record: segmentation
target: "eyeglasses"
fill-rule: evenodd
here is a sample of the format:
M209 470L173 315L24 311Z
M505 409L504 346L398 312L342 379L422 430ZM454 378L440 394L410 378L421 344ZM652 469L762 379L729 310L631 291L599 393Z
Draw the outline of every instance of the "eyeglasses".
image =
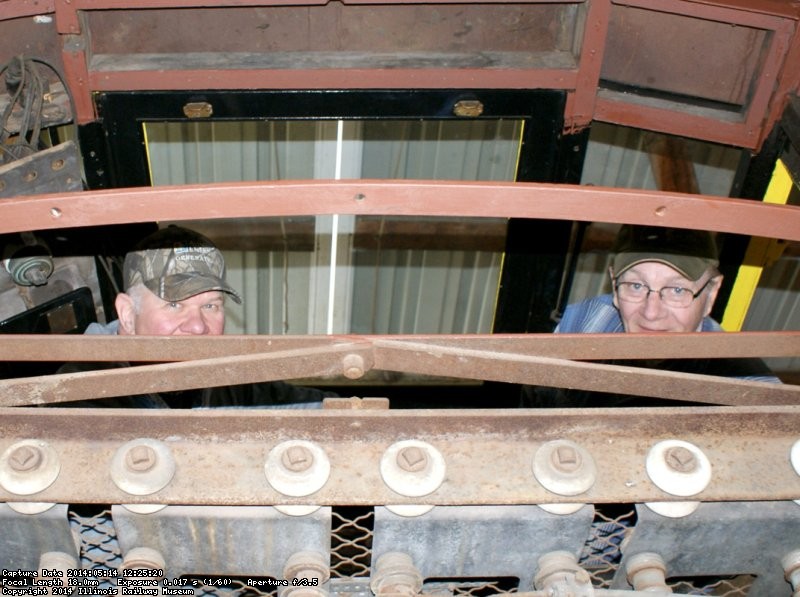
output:
M668 306L680 308L688 308L696 298L706 289L713 279L712 277L695 293L690 288L667 286L657 290L651 288L645 284L640 282L623 282L615 281L615 289L620 300L631 303L641 303L647 300L650 294L654 292L658 294L661 301Z

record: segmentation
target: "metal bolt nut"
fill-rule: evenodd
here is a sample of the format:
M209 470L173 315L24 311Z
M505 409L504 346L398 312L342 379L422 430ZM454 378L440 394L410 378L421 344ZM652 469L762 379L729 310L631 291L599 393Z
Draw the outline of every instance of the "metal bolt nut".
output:
M582 461L580 454L573 446L565 444L557 446L551 455L551 460L554 467L561 472L568 473L574 473L580 468Z
M544 488L553 493L565 496L572 496L584 493L594 485L597 475L596 466L592 457L586 449L569 440L554 440L541 445L534 455L532 466L534 476Z
M60 462L54 448L44 441L30 439L20 441L7 448L0 458L0 485L9 492L21 495L31 495L42 491L51 485L57 478L60 472Z
M423 585L423 576L415 566L412 559L408 554L400 552L388 552L381 555L376 561L370 587L375 597L394 596L414 596L419 594Z
M166 567L166 562L162 554L155 549L144 547L138 547L130 550L125 554L121 568L123 570L136 570L140 569L151 570L159 570L163 571Z
M409 446L398 451L396 460L399 467L403 470L409 472L418 472L423 470L427 467L429 460L426 452L417 446Z
M697 469L699 465L696 457L690 450L682 446L674 446L666 450L664 454L664 459L668 466L674 470L683 473L689 473Z
M302 472L307 470L313 465L314 459L314 455L307 447L300 445L290 445L281 455L281 463L286 469L292 472Z
M111 463L111 476L114 483L122 490L132 495L148 495L158 492L169 484L174 476L176 469L176 464L169 447L163 442L147 438L138 438L130 441L119 447L115 453Z
M68 553L56 551L42 553L40 557L38 568L40 575L42 570L57 570L61 571L63 576L56 579L59 583L59 586L66 586L69 577L68 570L78 568L77 559Z
M324 450L315 443L304 440L287 440L273 447L268 454L264 467L264 473L269 484L276 490L285 495L296 497L301 497L313 494L322 488L327 482L331 470L330 461Z
M301 551L291 555L284 566L283 577L290 581L297 579L306 579L318 581L313 585L300 583L296 586L293 581L289 586L279 592L279 597L327 597L328 591L321 587L330 579L330 559L328 555L313 551Z
M537 571L534 580L534 586L539 590L548 591L555 590L559 594L581 596L585 594L583 590L591 587L591 576L577 564L577 558L573 553L566 551L554 551L544 554L539 558ZM567 589L566 593L561 589Z
M443 456L433 445L417 440L404 440L391 445L384 453L381 459L380 470L382 478L388 487L400 495L412 497L419 497L427 495L437 490L444 480L446 472L446 464Z
M635 591L669 593L671 590L666 583L666 565L663 559L659 554L650 552L644 552L635 555L627 559L625 563L625 568L628 582L633 587Z
M646 469L649 477L658 488L672 495L684 497L693 496L703 491L710 482L712 473L710 462L700 448L688 442L675 439L668 439L657 443L649 451L646 461Z
M9 456L9 464L14 471L21 472L29 472L37 469L43 464L44 457L40 448L34 445L23 445L13 450Z
M125 464L131 471L140 472L145 472L154 468L158 461L158 457L156 451L148 445L135 445L128 450L125 455Z

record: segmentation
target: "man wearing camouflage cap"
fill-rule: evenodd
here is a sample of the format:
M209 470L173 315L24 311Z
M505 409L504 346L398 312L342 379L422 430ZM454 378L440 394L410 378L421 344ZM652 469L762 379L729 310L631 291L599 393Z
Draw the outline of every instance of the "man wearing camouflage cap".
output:
M224 330L226 297L241 304L241 296L226 282L224 256L209 239L198 233L181 227L171 226L151 234L126 255L123 268L124 290L116 296L115 303L118 319L107 324L91 323L85 333L111 335L221 335ZM278 381L173 392L163 396L155 394L106 399L77 403L72 405L113 407L160 408L171 406L203 408L218 407L319 408L324 397L336 395L311 388L304 388ZM89 364L83 367L70 364L62 372L108 367L109 365ZM114 363L112 367L127 366L127 363Z
M150 235L132 251L126 255L123 272L125 291L116 297L115 306L119 317L117 333L123 335L219 335L223 333L225 320L224 301L229 295L236 303L241 303L240 295L225 282L225 267L223 255L206 237L185 228L170 226Z

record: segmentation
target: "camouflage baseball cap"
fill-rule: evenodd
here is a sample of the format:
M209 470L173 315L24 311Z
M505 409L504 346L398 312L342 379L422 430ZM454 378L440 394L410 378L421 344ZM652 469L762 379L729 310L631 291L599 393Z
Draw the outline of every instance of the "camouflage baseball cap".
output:
M689 280L696 281L711 267L717 267L719 263L716 245L712 234L705 231L644 226L622 225L613 250L616 254L613 261L613 271L616 278L634 265L644 262L653 261L662 263L671 267Z
M204 292L217 290L231 295L235 302L241 303L241 297L225 280L225 265L223 255L209 239L199 233L177 226L169 226L147 237L125 256L123 275L126 290L137 284L142 284L164 301L181 301Z

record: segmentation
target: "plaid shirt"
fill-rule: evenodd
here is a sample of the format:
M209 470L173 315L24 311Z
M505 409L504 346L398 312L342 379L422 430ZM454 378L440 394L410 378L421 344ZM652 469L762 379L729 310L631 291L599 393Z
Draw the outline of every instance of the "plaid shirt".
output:
M607 294L568 305L560 322L556 328L554 333L624 333L623 323L617 309L613 304L611 294ZM750 359L715 359L714 361L725 366L719 371L727 371L726 376L752 381L758 381L774 383L781 383L779 379L771 374L767 366L759 358ZM723 331L720 325L710 317L704 317L700 332L719 332ZM707 372L713 374L713 369Z
M623 323L617 309L613 304L611 294L606 294L577 303L568 305L562 318L555 330L556 333L615 333L624 332ZM700 332L723 331L718 323L709 317L704 317Z

